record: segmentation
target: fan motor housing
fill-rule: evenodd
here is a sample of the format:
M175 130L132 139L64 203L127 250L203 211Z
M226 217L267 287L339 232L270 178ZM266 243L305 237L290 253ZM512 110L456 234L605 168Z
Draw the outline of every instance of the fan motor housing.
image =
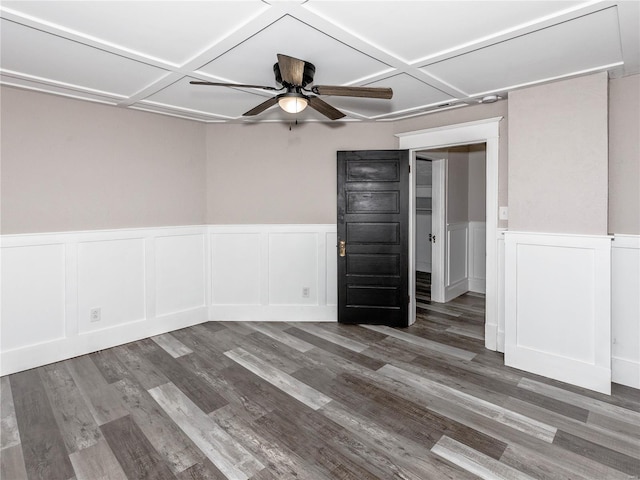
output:
M304 64L303 78L302 82L301 87L306 87L308 84L313 83L313 80L315 72L315 66L310 63L305 61ZM279 64L275 63L273 67L276 82L283 85Z

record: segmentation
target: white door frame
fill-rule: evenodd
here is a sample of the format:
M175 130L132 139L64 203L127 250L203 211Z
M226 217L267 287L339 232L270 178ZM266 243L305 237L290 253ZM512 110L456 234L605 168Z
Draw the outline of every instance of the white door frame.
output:
M499 303L498 278L498 180L499 122L504 117L496 117L477 121L397 134L400 149L411 150L412 171L415 172L415 151L465 144L486 143L486 286L485 347L491 350L496 350L499 343L498 334L498 325L502 323L499 318ZM410 177L409 188L410 208L409 257L410 266L415 267L415 208L412 201L415 197L415 183ZM410 324L415 322L416 309L415 292L415 268L413 268L408 282L411 294L410 309Z

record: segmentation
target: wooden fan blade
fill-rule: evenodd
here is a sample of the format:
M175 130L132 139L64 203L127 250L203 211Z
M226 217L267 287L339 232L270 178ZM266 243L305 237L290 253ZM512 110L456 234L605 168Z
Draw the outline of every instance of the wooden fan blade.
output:
M243 116L253 116L263 112L264 111L270 107L276 104L278 100L278 96L271 98L243 114Z
M314 109L327 117L332 120L336 120L345 116L345 114L330 105L324 101L317 97L309 97L309 101L308 106Z
M255 88L273 91L278 90L274 87L270 86L252 85L244 84L220 83L220 82L197 81L191 81L188 83L195 85L221 86L225 87L248 88Z
M328 95L341 96L360 97L386 99L391 99L393 95L393 92L391 88L348 86L315 86L310 90L319 95Z
M281 54L277 54L278 62L279 67L283 82L295 86L302 86L303 80L305 62L301 60Z

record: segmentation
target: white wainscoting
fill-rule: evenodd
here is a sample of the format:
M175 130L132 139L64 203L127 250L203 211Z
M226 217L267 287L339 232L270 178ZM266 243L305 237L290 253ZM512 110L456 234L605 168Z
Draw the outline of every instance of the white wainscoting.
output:
M468 222L447 224L446 233L446 243L445 282L445 303L461 295L469 290L469 226Z
M612 247L611 283L612 297L612 381L636 388L640 388L640 236L624 235L615 235Z
M481 293L485 293L486 287L486 222L469 221L469 251L468 255L469 261L469 283L468 290L472 292Z
M210 320L262 320L337 321L337 265L336 250L337 234L335 225L247 225L243 226L196 226L18 235L2 236L2 303L0 323L0 376L122 344ZM100 321L91 321L91 310L100 308Z
M335 225L222 225L209 227L211 251L212 291L209 318L213 320L296 321L337 321L337 267L336 248L337 234Z
M206 226L178 227L45 234L7 235L2 237L2 256L1 363L0 374L3 375L110 347L202 322L207 320L206 275L208 240ZM92 323L89 311L100 308L100 320Z
M495 240L496 244L495 248L497 254L496 256L498 264L497 273L497 325L491 325L487 322L485 326L485 335L492 335L488 338L497 338L496 350L500 352L504 353L505 349L505 306L506 302L505 298L505 239L504 235L507 229L499 229ZM497 329L497 335L496 333L494 329Z
M506 324L505 364L528 371L605 393L610 393L611 365L611 237L505 232Z

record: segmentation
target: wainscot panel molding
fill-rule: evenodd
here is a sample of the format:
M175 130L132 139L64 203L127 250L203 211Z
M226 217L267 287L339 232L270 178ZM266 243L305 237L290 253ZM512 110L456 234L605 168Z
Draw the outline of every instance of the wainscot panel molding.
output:
M617 383L640 389L640 242L640 236L634 235L619 235L615 234L612 246L612 277L611 281L612 295L612 380Z
M445 302L448 302L468 291L469 291L469 222L455 223L447 224L446 231L447 251L445 269Z
M504 353L505 349L505 306L506 302L505 297L505 237L506 229L499 229L495 241L495 250L497 254L498 269L497 280L497 296L498 300L497 315L497 324L493 325L487 322L485 325L485 335L490 335L497 338L496 350L500 352ZM497 329L497 335L495 331Z
M610 394L611 377L611 237L511 232L505 232L505 279L506 283L505 364L514 367L605 393Z
M2 286L0 375L4 375L88 353L207 321L207 230L206 226L152 228L16 235L2 235Z
M469 250L468 254L469 262L469 291L480 293L485 293L486 287L486 223L477 221L469 221Z
M337 230L335 225L211 225L209 229L211 251L212 301L209 307L210 320L259 321L337 321L337 263L336 252Z
M211 320L337 321L336 225L267 225L211 226L191 226L15 235L2 235L2 303L0 323L0 376L145 338Z

